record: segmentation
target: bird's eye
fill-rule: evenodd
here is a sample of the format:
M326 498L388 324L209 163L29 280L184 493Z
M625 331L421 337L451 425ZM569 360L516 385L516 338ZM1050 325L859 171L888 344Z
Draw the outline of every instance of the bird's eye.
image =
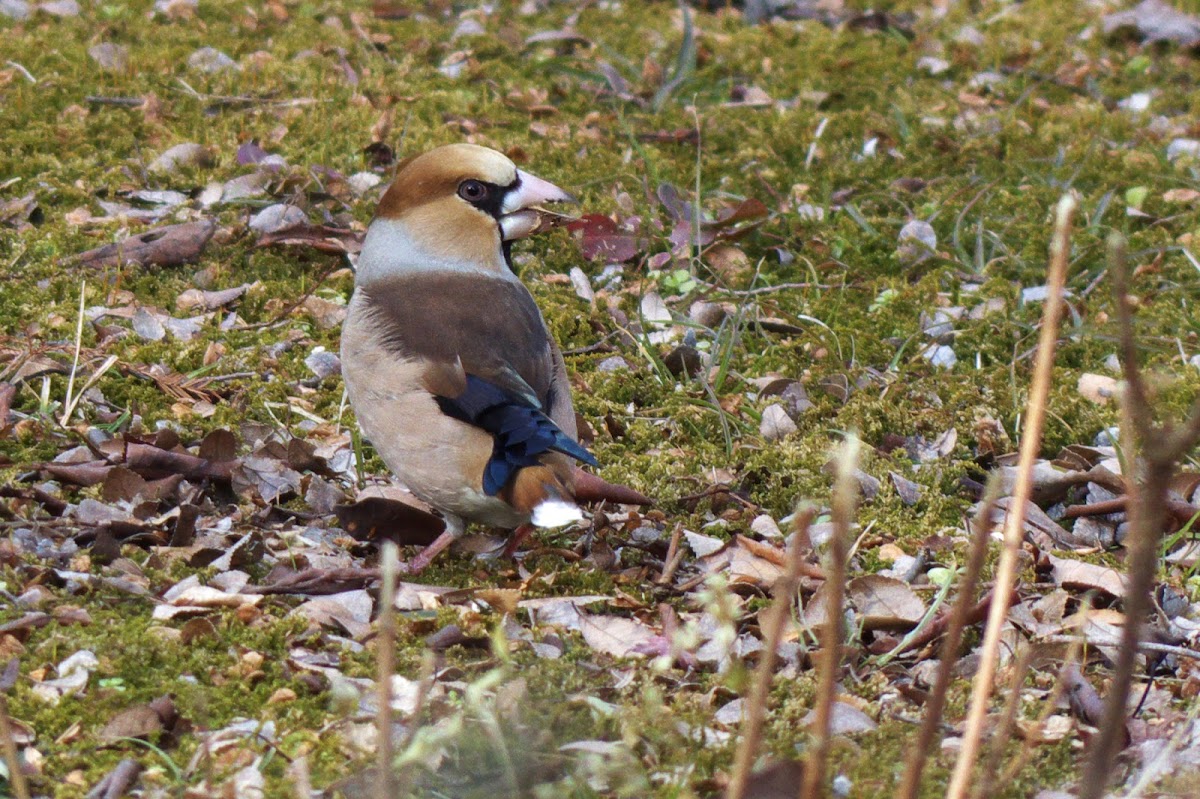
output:
M458 188L458 193L460 197L469 202L473 203L477 203L487 198L488 194L488 189L486 185L480 181L471 179L462 182Z

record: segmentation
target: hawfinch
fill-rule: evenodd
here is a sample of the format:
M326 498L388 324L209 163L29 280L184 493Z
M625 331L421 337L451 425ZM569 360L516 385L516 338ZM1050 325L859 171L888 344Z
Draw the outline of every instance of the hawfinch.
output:
M595 466L597 461L579 444L565 364L529 291L512 271L511 243L554 225L563 217L545 209L545 204L575 200L558 186L520 170L501 153L479 146L458 144L440 147L402 162L368 229L357 266L355 288L342 333L341 356L346 389L362 429L389 468L417 496L444 514L446 530L406 566L409 572L419 571L464 531L466 521L519 530L508 550L534 526L555 527L583 518L574 497L574 459Z

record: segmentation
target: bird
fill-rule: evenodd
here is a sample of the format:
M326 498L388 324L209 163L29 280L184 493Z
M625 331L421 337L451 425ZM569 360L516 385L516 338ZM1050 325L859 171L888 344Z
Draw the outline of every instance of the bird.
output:
M441 146L402 160L366 232L355 270L355 285L342 329L340 357L347 395L362 431L392 473L416 496L441 513L446 528L404 567L409 574L421 571L473 523L514 531L504 552L510 555L533 527L556 528L584 518L574 496L576 462L597 466L597 460L579 443L569 381L564 360L531 293L513 269L512 244L570 219L546 206L577 201L555 184L520 169L500 151L462 142Z

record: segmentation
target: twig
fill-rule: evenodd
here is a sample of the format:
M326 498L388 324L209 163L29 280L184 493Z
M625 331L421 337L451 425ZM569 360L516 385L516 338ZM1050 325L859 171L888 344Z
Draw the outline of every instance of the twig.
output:
M995 782L995 776L999 769L1006 749L1011 737L1021 705L1023 683L1029 671L1034 652L1031 647L1026 647L1020 654L1015 668L1012 673L1012 680L999 723L992 735L988 755L983 765L981 777L976 781L972 796L977 799L984 799L1000 793ZM1053 711L1053 703L1048 708Z
M660 575L655 581L658 585L665 585L670 583L682 561L684 550L680 545L682 536L683 528L682 524L677 524L672 534L664 562L664 568Z
M135 108L141 106L145 103L145 98L141 97L120 97L94 96L90 95L85 98L87 103L97 105L107 105L121 107Z
M716 293L738 297L751 297L787 290L800 290L807 289L830 290L838 288L827 284L808 282L792 282L790 283L781 283L750 289L741 290L721 289Z
M800 799L818 799L825 794L826 768L831 742L830 728L843 640L843 611L848 553L848 540L857 498L858 484L853 472L857 469L861 440L853 434L847 438L836 457L836 476L832 501L833 535L829 543L829 567L825 586L825 619L821 644L822 649L813 724L815 739L804 770Z
M13 735L10 720L7 709L7 700L0 695L0 737L4 752L4 757L9 773L9 778L17 799L31 799L27 780L22 765L21 759Z
M787 567L784 575L775 585L773 602L764 629L764 647L746 703L747 708L742 725L742 733L735 759L733 773L725 799L743 799L762 736L762 727L766 715L778 644L787 620L790 616L798 585L808 527L815 513L815 509L807 507L797 512L794 523L795 532L789 549Z
M69 375L63 413L60 419L60 425L66 427L74 407L73 396L74 382L78 367L81 349L86 293L86 281L81 281L79 304L73 361Z
M17 70L31 83L36 84L37 82L36 78L32 75L28 69L21 64L12 60L8 60L5 64Z
M964 629L978 606L972 608L972 600L978 584L994 524L994 511L999 492L999 478L995 475L989 482L987 492L972 525L974 534L965 572L960 585L959 593L952 608L940 652L938 672L926 705L926 711L917 735L907 756L905 772L895 794L896 799L916 799L923 771L940 725ZM993 594L989 593L983 600L989 604Z
M1124 239L1115 234L1109 239L1110 271L1113 276L1125 383L1122 406L1122 443L1126 447L1131 474L1128 484L1129 554L1127 562L1128 586L1124 601L1126 620L1117 652L1112 681L1097 735L1093 739L1081 779L1080 799L1098 799L1105 791L1116 755L1123 743L1128 701L1143 627L1151 610L1150 593L1158 563L1159 544L1166 522L1169 483L1179 459L1200 439L1200 399L1194 404L1189 416L1180 426L1168 422L1156 427L1152 422L1153 408L1139 364L1129 294L1129 282Z
M377 683L379 708L377 717L378 731L377 799L393 799L396 795L393 789L393 764L394 760L392 735L391 684L395 666L395 619L394 610L397 572L399 559L397 545L391 541L385 541L381 553L382 583L380 593L380 611L378 621L377 651L378 671Z
M134 785L142 770L142 765L137 761L129 758L121 760L116 767L110 772L86 795L86 799L119 799Z
M1055 216L1055 228L1050 250L1049 289L1044 307L1035 369L1025 416L1025 426L1021 442L1017 480L1009 512L1005 519L1003 547L997 570L995 596L1008 597L1015 583L1017 559L1024 539L1024 526L1027 504L1032 492L1034 462L1040 449L1059 327L1063 306L1063 290L1069 261L1070 225L1077 204L1069 193L1059 201ZM990 609L963 740L945 799L964 799L978 751L998 660L1000 638L1007 611L1007 602L993 602Z
M1000 778L999 785L1007 785L1017 776L1033 756L1034 748L1040 738L1047 720L1058 708L1060 700L1067 689L1068 681L1063 678L1063 669L1059 670L1059 678L1054 681L1054 685L1049 697L1043 702L1042 710L1037 720L1034 733L1025 736L1021 749L1013 760L1008 764ZM1068 651L1062 669L1077 666L1082 649L1076 643L1072 644ZM1086 603L1082 611L1086 615L1091 609ZM1015 688L1019 689L1019 683Z
M1138 649L1144 652L1151 652L1185 658L1200 661L1200 651L1193 650L1185 647L1149 641L1139 641L1137 645ZM1110 642L1099 642L1091 641L1085 637L1066 635L1051 635L1038 640L1050 643L1087 643L1093 646L1098 646L1102 643L1106 644Z
M423 653L421 669L414 706L409 718L409 723L401 739L398 749L402 756L408 751L421 728L420 720L425 710L428 699L436 677L436 655L428 649ZM411 769L402 769L397 782L395 796L408 796Z

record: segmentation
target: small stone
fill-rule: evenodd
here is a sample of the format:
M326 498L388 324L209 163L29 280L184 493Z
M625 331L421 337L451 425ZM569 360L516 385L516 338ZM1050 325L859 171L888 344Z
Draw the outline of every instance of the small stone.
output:
M1003 298L993 297L974 307L969 311L967 317L971 320L978 321L991 314L1003 311L1005 307L1005 302Z
M305 365L321 380L341 373L341 364L338 355L332 352L326 351L324 347L316 347L304 361Z
M1116 395L1118 381L1110 376L1091 373L1084 373L1078 378L1077 389L1081 395L1099 405L1106 405Z
M383 179L378 175L371 172L358 172L347 178L347 183L356 196L362 196L368 191L381 183Z
M1043 302L1046 300L1049 294L1049 287L1045 285L1026 288L1021 291L1021 300L1022 304L1027 304ZM1064 298L1074 296L1070 290L1064 290L1063 294Z
M50 15L64 18L71 17L77 17L80 13L80 7L76 0L50 0L50 2L42 2L36 7L40 10Z
M1118 101L1117 106L1126 111L1133 113L1141 113L1147 111L1154 96L1152 92L1137 92L1122 100Z
M926 336L941 343L949 343L953 338L955 322L963 316L964 309L959 307L951 308L935 308L932 313L922 312L920 319L920 325Z
M919 500L921 495L922 489L920 485L902 476L895 472L889 472L889 477L898 495L903 503L908 506L915 505Z
M797 423L803 414L816 406L811 402L803 385L797 381L789 384L781 393L780 397L789 416Z
M30 13L30 8L29 3L24 0L0 0L0 15L13 19L21 20L27 18Z
M956 365L957 361L957 357L953 350L950 346L934 343L929 345L921 351L921 356L931 364L939 368L950 369Z
M937 236L932 226L926 221L914 219L907 223L901 230L898 236L897 258L905 265L915 265L927 259L935 254L937 243Z
M256 172L234 178L223 184L221 201L227 203L238 200L264 196L267 192L267 186L270 181L269 173L261 171Z
M268 698L268 705L282 704L292 702L297 699L297 695L295 691L289 688L279 688Z
M630 367L627 361L622 357L618 355L606 358L599 362L596 367L597 371L604 372L615 372L628 370Z
M760 434L769 441L774 441L782 439L798 430L796 423L790 418L782 404L775 403L763 410L760 426Z
M273 233L306 222L307 217L304 211L296 206L287 204L277 203L266 207L254 215L248 223L248 227L258 233L263 234Z
M124 71L128 66L128 59L129 53L127 47L109 42L102 42L91 46L88 50L89 55L103 70L117 72Z
M825 217L825 211L823 207L818 206L808 203L804 203L797 206L796 211L797 216L804 221L815 222L823 221Z
M1200 158L1200 140L1192 139L1179 138L1170 142L1167 149L1167 159L1173 161L1181 157L1196 158Z
M188 142L172 146L152 161L148 168L149 172L171 173L185 167L200 167L209 165L212 160L211 153L204 147L195 143Z
M570 271L569 275L572 286L577 296L581 299L590 303L595 301L595 294L590 282L585 272L579 267L575 266Z
M941 58L930 56L924 56L917 60L917 67L926 71L932 76L940 75L948 71L952 65L949 62Z
M1004 82L1005 76L996 72L985 71L977 74L970 79L969 84L970 87L976 89L990 89Z
M783 534L777 523L770 515L764 514L760 514L751 523L750 527L751 531L765 538L774 539L782 538Z
M953 38L956 43L978 48L983 46L986 42L984 35L977 29L969 25L963 25L957 32Z
M486 34L486 30L482 24L476 19L472 17L461 20L451 36L451 40L455 40L459 38L475 36L481 36Z
M131 321L134 332L142 339L152 341L161 341L166 335L166 329L159 319L144 308L137 308Z
M224 53L210 46L206 46L197 50L190 55L187 62L189 67L194 70L211 74L217 73L231 69L240 69L235 61Z
M1099 447L1114 447L1119 439L1120 430L1118 426L1113 426L1101 431L1097 434L1094 440L1094 446Z
M456 79L461 77L469 63L469 55L464 52L455 52L446 57L438 67L438 71L445 76L452 79Z

